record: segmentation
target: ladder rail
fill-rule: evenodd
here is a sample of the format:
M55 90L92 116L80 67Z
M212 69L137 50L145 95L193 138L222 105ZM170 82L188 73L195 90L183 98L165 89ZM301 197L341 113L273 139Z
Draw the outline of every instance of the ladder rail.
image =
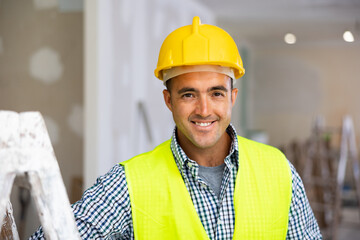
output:
M75 220L61 175L60 170L42 117L39 112L31 112L19 113L8 111L0 111L0 206L0 216L4 216L6 209L6 204L9 200L12 185L16 176L20 176L29 184L31 194L36 204L40 220L44 230L45 237L48 239L80 239L79 233L75 223ZM0 225L4 219L0 219Z

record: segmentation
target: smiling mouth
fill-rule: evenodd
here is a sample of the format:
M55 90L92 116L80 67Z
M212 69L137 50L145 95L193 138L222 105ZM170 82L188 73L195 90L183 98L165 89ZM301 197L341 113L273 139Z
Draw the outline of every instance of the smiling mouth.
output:
M194 124L198 126L205 127L210 125L214 122L193 122Z

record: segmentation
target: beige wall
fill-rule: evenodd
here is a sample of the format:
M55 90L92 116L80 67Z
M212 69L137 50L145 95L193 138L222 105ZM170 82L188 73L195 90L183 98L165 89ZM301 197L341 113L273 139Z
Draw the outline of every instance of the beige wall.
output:
M281 44L277 46L259 47L253 49L254 66L253 73L254 84L253 93L254 109L253 128L265 130L269 135L270 144L278 146L295 139L306 139L310 134L312 123L317 115L324 116L326 125L338 130L341 126L344 115L348 114L353 117L357 137L360 133L360 72L360 43L343 43L339 41L338 43L329 43L301 46ZM339 133L334 135L334 140L338 142Z
M55 1L5 0L1 0L0 5L0 110L25 111L40 111L44 116L65 184L70 195L71 178L82 176L83 144L82 134L83 78L83 14L79 12L73 13L59 11ZM29 215L28 231L32 232L31 225L39 224L32 219L34 210L30 210ZM17 195L15 190L12 195L14 208L16 208Z

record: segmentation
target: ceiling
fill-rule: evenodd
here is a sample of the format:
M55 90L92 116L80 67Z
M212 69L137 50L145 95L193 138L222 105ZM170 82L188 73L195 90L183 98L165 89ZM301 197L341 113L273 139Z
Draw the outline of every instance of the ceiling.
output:
M308 44L350 44L343 41L342 36L345 30L350 30L354 33L355 42L351 44L359 44L360 40L360 0L221 0L196 0L209 8L215 14L218 23L235 37L241 40L243 39L254 44L283 44L284 33L291 32L297 36L297 44L301 45Z
M349 44L343 41L342 36L345 30L350 30L354 33L355 42L351 44L360 45L360 0L192 0L206 6L211 11L214 13L217 20L217 24L226 30L236 39L240 41L246 41L252 44L261 46L283 44L284 35L288 32L295 33L297 40L296 46L311 45L330 45ZM83 4L83 0L58 0L60 8L64 11L72 11L81 9Z

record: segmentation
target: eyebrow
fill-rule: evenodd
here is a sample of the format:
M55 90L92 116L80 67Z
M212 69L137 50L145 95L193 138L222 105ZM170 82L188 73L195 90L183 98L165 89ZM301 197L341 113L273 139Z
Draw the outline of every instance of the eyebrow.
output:
M218 90L226 92L228 92L228 89L225 87L221 85L217 86L215 86L210 88L208 91L208 92Z
M217 86L214 86L210 88L209 88L207 92L215 91L218 90L226 92L228 92L228 89L225 87L221 85ZM178 94L181 94L187 92L197 92L199 91L194 88L189 87L185 87L183 88L179 90L178 89Z
M185 87L183 88L179 90L178 89L178 94L181 94L187 92L196 92L198 91L194 89L196 88Z

